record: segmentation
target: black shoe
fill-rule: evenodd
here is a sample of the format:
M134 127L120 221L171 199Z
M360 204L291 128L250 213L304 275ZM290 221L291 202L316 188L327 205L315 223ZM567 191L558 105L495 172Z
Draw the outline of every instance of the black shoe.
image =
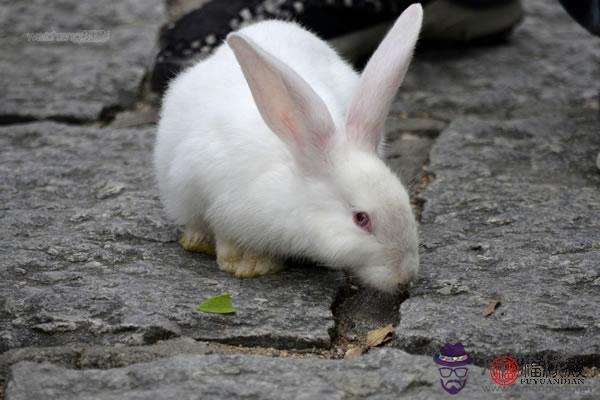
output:
M248 24L267 19L278 19L293 20L298 22L326 40L375 26L395 19L414 0L213 0L177 20L162 32L160 40L161 49L157 57L151 80L153 90L162 92L170 80L184 68L210 55L213 49L221 44L228 33Z
M582 0L578 1L568 0L559 0L562 5L572 17L574 19L582 26L586 28L591 33L600 36L600 0Z
M151 78L152 89L163 93L169 81L183 69L210 55L215 47L220 45L228 33L243 26L266 19L283 19L296 21L329 42L345 57L356 61L366 56L374 49L390 25L414 0L212 0L199 8L181 17L162 32L160 39L160 49ZM425 17L423 35L435 39L444 38L448 40L469 40L492 33L507 32L521 20L522 12L519 0L420 0L425 6Z

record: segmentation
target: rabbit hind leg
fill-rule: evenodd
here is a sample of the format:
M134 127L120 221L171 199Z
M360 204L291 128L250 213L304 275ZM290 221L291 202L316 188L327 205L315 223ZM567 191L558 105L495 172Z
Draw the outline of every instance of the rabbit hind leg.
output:
M275 273L281 271L284 267L282 260L268 255L263 255L247 250L242 250L224 240L217 240L216 248L217 252L217 263L220 269L230 273L240 278L252 278Z
M212 235L206 232L199 223L189 223L184 229L184 231L178 242L184 250L192 252L198 252L213 256L216 254L214 242Z

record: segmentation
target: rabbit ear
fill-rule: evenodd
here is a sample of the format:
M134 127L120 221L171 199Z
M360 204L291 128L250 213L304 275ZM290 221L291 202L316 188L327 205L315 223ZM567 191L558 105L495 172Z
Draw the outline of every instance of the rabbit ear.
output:
M307 83L294 71L288 66L261 48L249 38L238 33L233 33L227 36L227 43L233 51L243 72L261 116L270 129L284 141L298 162L307 167L314 167L316 162L325 160L327 156L327 149L335 131L335 126L324 102Z
M420 4L413 4L404 11L387 34L367 64L361 76L359 85L350 105L346 120L346 130L349 140L370 151L377 151L383 138L384 123L395 95L406 74L420 30L422 22L423 11Z

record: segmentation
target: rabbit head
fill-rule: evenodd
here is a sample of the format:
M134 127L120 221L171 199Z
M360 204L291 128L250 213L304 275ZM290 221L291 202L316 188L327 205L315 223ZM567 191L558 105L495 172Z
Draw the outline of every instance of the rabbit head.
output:
M227 42L237 58L264 122L287 146L311 193L319 193L319 198L312 199L306 214L307 233L319 237L313 254L322 262L333 267L344 268L368 285L390 293L407 284L416 277L419 265L417 228L407 192L397 176L382 162L384 123L396 92L406 74L419 33L422 20L422 7L414 3L399 17L367 64L360 78L356 92L351 100L343 123L336 126L323 100L293 69L265 51L250 39L238 33L228 35Z

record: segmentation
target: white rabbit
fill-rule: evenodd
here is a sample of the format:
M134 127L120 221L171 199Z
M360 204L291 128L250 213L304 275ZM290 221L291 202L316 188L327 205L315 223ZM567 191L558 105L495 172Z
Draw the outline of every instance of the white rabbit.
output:
M155 150L155 165L161 196L169 216L186 228L180 243L186 250L212 252L215 248L219 267L240 277L252 277L279 271L286 256L308 258L326 266L344 269L366 284L385 291L393 291L415 279L419 265L417 229L407 192L397 177L382 160L384 122L395 94L406 73L421 27L422 7L413 3L397 20L370 60L361 77L323 41L294 23L275 21L257 23L230 35L211 57L188 69L172 81L164 99Z

